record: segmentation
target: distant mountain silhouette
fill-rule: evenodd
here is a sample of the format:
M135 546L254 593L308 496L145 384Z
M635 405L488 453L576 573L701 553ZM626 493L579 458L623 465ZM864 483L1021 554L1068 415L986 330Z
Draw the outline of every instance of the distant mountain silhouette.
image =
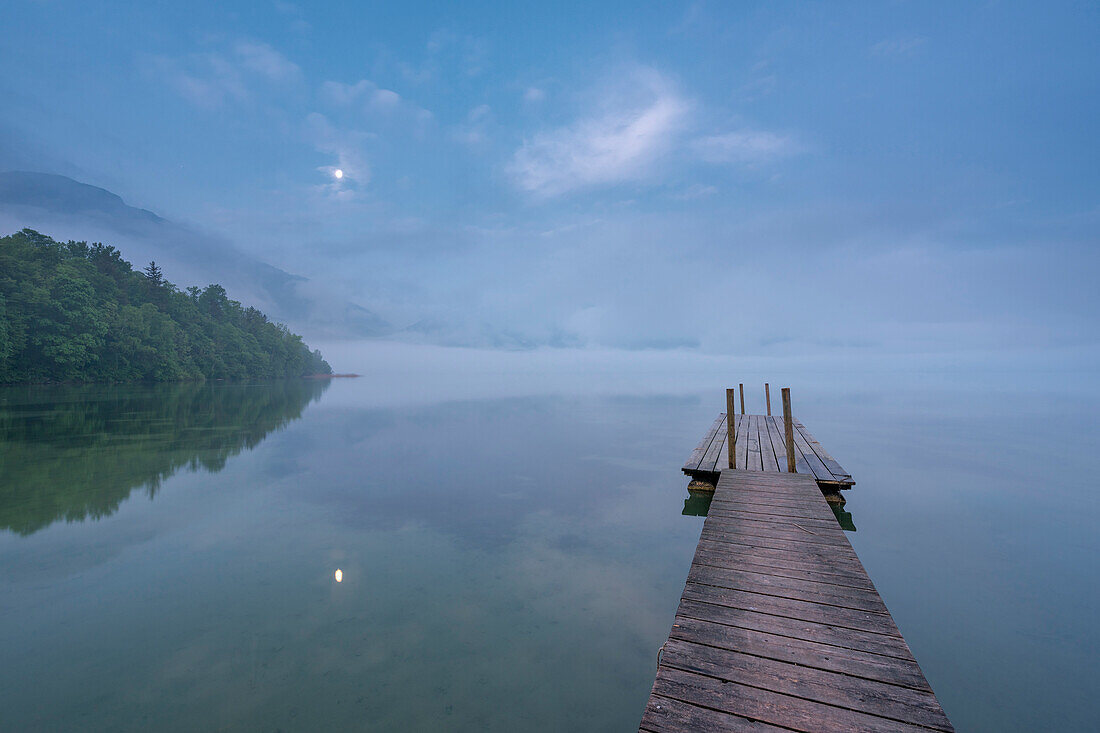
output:
M79 182L64 176L35 172L11 171L0 173L0 204L7 206L31 206L57 212L110 217L118 224L126 221L168 223L164 219L149 211L127 205L120 196L101 188Z
M55 174L21 171L0 172L0 233L7 234L29 227L60 240L102 241L119 249L124 257L139 267L154 259L177 287L221 283L233 298L255 306L310 339L319 336L379 336L393 330L386 321L365 308L325 294L323 288L311 287L307 278L288 273L245 254L223 239L202 233L163 218L149 211L127 205L121 197L107 190Z

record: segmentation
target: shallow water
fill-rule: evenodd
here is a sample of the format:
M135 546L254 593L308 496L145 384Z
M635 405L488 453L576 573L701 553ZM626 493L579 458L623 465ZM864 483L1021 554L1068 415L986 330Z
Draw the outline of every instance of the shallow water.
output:
M369 379L246 385L17 388L0 391L0 704L6 729L94 730L325 729L615 730L635 728L652 682L656 650L667 635L702 521L678 468L722 405L722 392L670 386L628 396L591 390L445 400L418 393L404 400ZM1098 491L1088 452L1096 436L1087 405L1054 398L1025 411L1005 393L883 393L854 389L795 393L799 416L858 481L846 506L858 531L848 535L959 730L1089 729L1100 711L1091 689L1097 670Z

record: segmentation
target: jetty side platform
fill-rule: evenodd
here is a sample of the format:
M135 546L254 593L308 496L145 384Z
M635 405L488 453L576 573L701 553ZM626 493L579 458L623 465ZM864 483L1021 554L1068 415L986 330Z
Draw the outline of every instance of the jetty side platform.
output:
M736 427L736 468L752 471L787 472L784 424L782 416L740 414L734 416ZM823 448L820 443L797 418L792 418L794 430L794 448L797 473L811 475L823 490L830 491L845 490L856 484L851 475ZM722 412L712 425L686 462L681 470L693 479L715 484L720 473L728 467L728 439L727 414Z

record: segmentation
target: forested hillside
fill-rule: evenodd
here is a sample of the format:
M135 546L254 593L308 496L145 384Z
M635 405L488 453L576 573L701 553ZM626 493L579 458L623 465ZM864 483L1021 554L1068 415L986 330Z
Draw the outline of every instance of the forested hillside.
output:
M35 231L26 229L0 240L0 383L63 381L111 382L292 377L332 372L318 350L311 352L298 335L271 321L261 312L231 299L220 285L188 288L185 293L167 281L154 262L139 273L113 246L70 241L63 244Z

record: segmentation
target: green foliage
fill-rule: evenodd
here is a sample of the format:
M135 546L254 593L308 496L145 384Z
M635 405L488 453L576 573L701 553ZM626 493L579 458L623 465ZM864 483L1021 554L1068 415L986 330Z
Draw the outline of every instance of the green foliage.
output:
M332 372L318 351L312 351L282 324L271 323L262 312L230 299L220 284L180 291L166 279L154 261L139 273L113 247L83 242L60 243L31 229L0 238L0 383L80 381L87 382L118 382L291 377Z

